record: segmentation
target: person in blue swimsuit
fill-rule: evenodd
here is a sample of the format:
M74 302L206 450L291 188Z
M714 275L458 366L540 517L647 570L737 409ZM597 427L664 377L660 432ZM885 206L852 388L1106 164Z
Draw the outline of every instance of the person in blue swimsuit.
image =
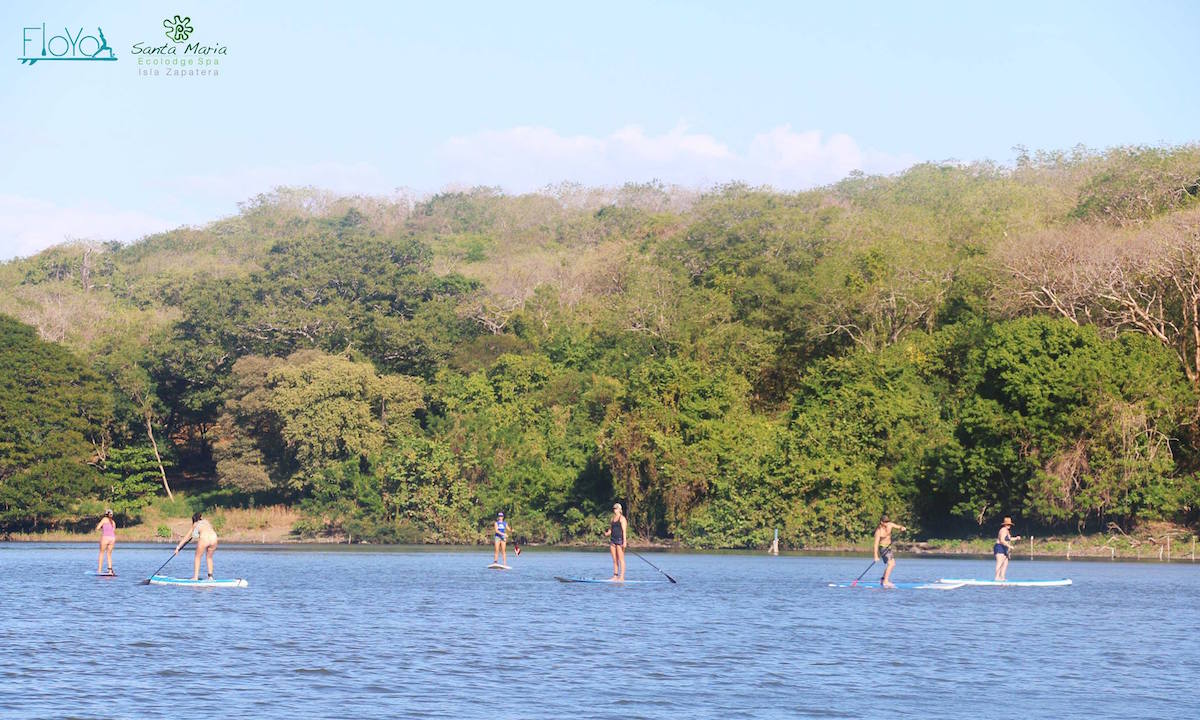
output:
M998 582L1005 582L1007 569L1014 540L1020 540L1022 536L1011 536L1011 528L1013 523L1010 517L1004 517L993 549L996 563L994 580Z
M503 512L498 512L496 520L494 524L494 557L493 564L497 563L507 565L506 552L507 539L509 527L505 519Z

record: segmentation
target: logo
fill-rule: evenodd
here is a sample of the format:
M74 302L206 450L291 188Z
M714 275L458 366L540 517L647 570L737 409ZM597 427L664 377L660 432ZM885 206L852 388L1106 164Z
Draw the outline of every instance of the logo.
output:
M190 21L190 17L182 17L176 14L173 19L163 19L163 26L166 30L166 37L176 43L185 42L193 31Z
M117 59L101 28L97 27L95 35L85 33L82 27L73 32L68 28L64 28L62 34L49 35L45 23L40 26L24 27L22 35L22 56L18 58L21 63L31 66L40 61L116 61Z
M139 77L215 77L220 75L221 67L229 55L228 47L211 39L207 29L196 32L190 16L177 15L161 20L161 28L165 29L166 43L159 34L157 40L134 42L129 50L135 61Z

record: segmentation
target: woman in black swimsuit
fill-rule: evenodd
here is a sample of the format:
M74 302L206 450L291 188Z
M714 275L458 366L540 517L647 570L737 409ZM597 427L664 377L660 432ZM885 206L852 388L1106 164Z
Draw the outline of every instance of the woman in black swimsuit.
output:
M609 529L605 531L604 535L610 537L610 553L612 557L614 570L612 580L624 582L625 566L625 550L627 539L627 521L622 512L622 507L620 503L615 503Z

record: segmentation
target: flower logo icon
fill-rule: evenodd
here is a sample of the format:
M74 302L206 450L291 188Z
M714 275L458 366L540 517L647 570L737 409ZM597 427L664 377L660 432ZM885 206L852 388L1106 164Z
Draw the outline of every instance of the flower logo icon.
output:
M174 42L179 43L187 40L193 30L190 24L190 17L182 17L176 14L173 19L164 19L163 26L166 30L166 36Z

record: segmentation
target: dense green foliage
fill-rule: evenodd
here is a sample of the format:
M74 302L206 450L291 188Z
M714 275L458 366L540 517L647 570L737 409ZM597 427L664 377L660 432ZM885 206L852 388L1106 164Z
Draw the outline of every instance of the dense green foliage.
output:
M38 339L33 329L0 315L0 523L6 526L32 525L71 512L80 499L90 496L99 486L99 476L92 465L107 443L107 430L113 419L113 401L92 371L64 348Z
M1022 155L1016 166L919 165L894 178L853 175L837 185L793 195L735 185L700 195L649 184L594 192L572 186L515 198L484 188L417 201L334 197L311 190L280 190L205 228L176 230L129 245L66 245L0 267L0 309L37 329L3 318L0 352L0 523L11 529L72 520L81 499L104 500L131 518L161 486L162 470L176 484L250 502L281 501L304 509L301 535L343 534L386 541L472 542L486 538L494 511L505 509L519 538L556 541L593 536L614 498L626 503L634 533L704 547L762 547L776 528L793 547L859 537L886 511L925 535L988 532L1004 514L1051 529L1197 520L1200 354L1192 359L1200 285L1186 274L1200 255L1200 149L1185 147ZM1157 247L1170 262L1150 262L1129 247Z

